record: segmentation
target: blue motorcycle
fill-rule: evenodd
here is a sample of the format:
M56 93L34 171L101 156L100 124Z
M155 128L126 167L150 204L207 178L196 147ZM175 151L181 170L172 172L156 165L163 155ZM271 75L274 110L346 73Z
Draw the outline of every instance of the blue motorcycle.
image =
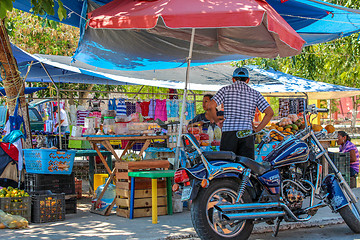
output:
M175 174L175 182L174 191L180 186L183 201L192 200L191 209L192 223L199 237L204 240L217 239L248 239L255 223L264 222L274 225L274 235L277 235L281 221L304 222L310 220L321 207L329 206L334 213L339 213L353 232L360 233L360 211L356 205L357 199L321 144L311 127L305 120L305 128L294 135L285 136L280 132L274 129L269 131L262 139L256 150L260 151L263 145L271 141L274 134L278 134L284 137L280 144L260 162L225 151L215 152L202 152L195 137L190 134L182 135L183 146L188 158L189 167L178 169ZM304 117L311 117L320 112L327 112L327 109L319 109L310 104L304 113ZM323 177L321 159L325 158L334 173Z

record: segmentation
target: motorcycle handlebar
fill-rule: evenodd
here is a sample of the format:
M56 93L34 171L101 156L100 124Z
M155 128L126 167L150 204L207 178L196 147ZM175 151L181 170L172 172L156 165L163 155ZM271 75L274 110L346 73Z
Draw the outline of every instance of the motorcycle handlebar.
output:
M329 112L329 109L323 108L319 108L318 107L317 112L325 113Z

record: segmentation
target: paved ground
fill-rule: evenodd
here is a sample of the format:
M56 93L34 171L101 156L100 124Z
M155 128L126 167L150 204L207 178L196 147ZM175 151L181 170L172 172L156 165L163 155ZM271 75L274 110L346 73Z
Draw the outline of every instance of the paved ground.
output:
M82 199L78 205L78 213L66 215L66 221L40 224L31 224L28 229L16 230L5 229L1 231L0 239L118 239L187 239L196 238L197 236L192 226L190 216L190 212L186 209L181 213L177 213L170 216L159 216L159 224L151 224L151 217L134 219L132 220L120 217L114 214L110 216L104 216L88 213L90 198L87 199ZM343 223L343 221L340 215L332 213L329 208L324 208L319 210L318 214L311 220L305 223L283 223L280 229L283 230L299 228L320 227ZM254 233L264 233L273 231L271 226L262 223L255 226ZM348 227L344 224L340 225L341 231L349 232ZM279 232L279 240L288 235ZM355 194L360 197L360 189L356 189ZM258 239L255 234L251 239ZM305 234L303 239L308 239ZM263 236L272 236L270 234Z

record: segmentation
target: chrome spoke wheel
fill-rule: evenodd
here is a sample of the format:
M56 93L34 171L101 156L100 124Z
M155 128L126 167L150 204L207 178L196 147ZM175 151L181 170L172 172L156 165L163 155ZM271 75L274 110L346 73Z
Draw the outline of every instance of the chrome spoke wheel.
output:
M207 204L207 209L206 213L208 222L212 229L219 235L225 237L231 237L237 235L244 227L246 221L231 221L221 220L219 213L214 207L215 205L226 204L235 204L237 194L234 190L227 188L220 188L213 192L208 199Z

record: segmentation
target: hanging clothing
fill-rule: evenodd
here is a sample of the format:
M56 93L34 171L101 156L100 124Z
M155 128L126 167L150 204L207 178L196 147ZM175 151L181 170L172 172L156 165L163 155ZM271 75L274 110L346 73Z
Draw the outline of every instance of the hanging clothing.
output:
M140 104L141 110L141 114L145 117L149 116L149 109L150 101L148 102L141 102Z
M136 113L136 104L131 102L125 102L126 108L126 115L129 116L134 113Z
M155 118L155 117L156 101L153 99L150 100L149 108L149 112L148 116L153 119Z
M116 99L114 97L113 99L109 99L108 104L108 110L115 110L116 112L116 107L117 107L116 103Z
M287 117L289 115L289 111L290 107L289 99L279 98L279 116L282 117Z
M134 110L138 113L142 113L141 112L140 102L136 102L135 105L136 106L136 110Z
M195 116L195 106L193 102L187 102L186 105L186 112L187 112L186 116L186 120L192 120Z
M85 117L88 117L89 113L89 111L88 110L82 111L78 110L77 113L77 121L76 125L78 126L82 126L84 125Z
M156 106L154 119L159 119L163 121L167 121L167 115L166 104L166 100L162 100L156 99Z
M125 115L126 115L126 107L124 99L120 98L118 101L118 103L116 107L116 116Z

